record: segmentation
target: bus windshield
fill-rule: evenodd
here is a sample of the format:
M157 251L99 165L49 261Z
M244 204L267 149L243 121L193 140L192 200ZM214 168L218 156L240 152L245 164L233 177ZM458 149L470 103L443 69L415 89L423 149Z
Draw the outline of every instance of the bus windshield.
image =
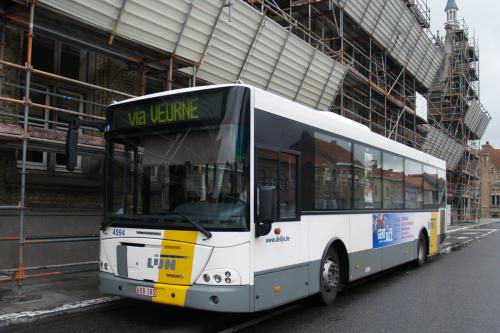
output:
M195 122L172 124L154 128L111 134L109 147L114 147L108 165L109 180L108 185L107 223L144 228L183 229L191 230L195 229L190 221L194 221L205 229L215 231L229 231L248 230L249 170L248 152L249 140L248 125L246 120L248 112L242 112L241 102L239 108L226 108L221 113L220 119L199 119Z

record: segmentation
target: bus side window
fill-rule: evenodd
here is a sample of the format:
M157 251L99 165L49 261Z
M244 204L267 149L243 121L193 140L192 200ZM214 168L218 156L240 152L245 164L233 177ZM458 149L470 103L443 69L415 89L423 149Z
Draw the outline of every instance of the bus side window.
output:
M279 155L277 151L272 151L264 149L256 149L256 166L255 171L256 201L256 217L259 218L260 216L258 204L259 200L259 191L262 186L274 186L277 190L278 184L278 161ZM277 206L278 202L275 203Z
M423 189L423 208L433 208L438 206L438 180L437 169L427 165L423 165L423 182L424 180Z
M292 219L297 217L297 156L292 154L284 153L280 153L279 156L280 160L279 179L279 215L280 219Z
M404 209L404 158L385 152L383 154L383 209Z
M445 191L446 183L446 171L441 169L438 169L438 195L437 202L440 207L442 207L446 206L446 195Z
M319 210L342 210L351 209L352 197L352 143L337 137L316 132L314 136L314 209Z
M293 154L258 148L256 152L256 166L255 173L256 195L256 215L259 219L259 209L258 205L260 188L263 186L274 186L276 190L276 201L278 216L278 220L288 220L297 218L297 166L298 160L297 156Z
M358 144L354 144L354 177L359 179L359 181L354 183L354 209L380 209L382 206L382 175L381 150L370 148L366 146Z
M423 205L423 168L422 163L414 161L409 159L405 159L405 209L421 209Z

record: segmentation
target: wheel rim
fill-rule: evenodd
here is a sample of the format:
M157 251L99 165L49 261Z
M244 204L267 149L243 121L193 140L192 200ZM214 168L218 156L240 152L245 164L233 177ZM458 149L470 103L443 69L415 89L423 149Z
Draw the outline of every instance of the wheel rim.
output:
M339 277L339 271L338 266L331 258L327 258L325 261L323 268L323 272L322 277L323 287L325 291L329 291L336 287L338 285Z

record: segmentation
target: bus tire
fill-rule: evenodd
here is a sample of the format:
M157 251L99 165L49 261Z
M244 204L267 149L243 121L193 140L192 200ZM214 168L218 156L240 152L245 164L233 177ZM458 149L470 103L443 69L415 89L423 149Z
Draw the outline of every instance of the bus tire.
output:
M336 250L331 246L326 253L324 258L322 259L320 271L320 299L323 304L328 305L332 303L335 299L337 294L341 287L341 266L339 258Z
M414 262L415 267L419 267L426 263L427 257L427 243L426 238L423 232L421 232L418 239L417 248L417 257Z

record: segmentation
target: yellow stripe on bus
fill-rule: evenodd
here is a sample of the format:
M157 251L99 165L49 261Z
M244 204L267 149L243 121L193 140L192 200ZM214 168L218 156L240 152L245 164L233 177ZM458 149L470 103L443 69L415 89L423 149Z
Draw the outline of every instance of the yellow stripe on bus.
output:
M430 245L429 250L429 254L432 255L438 252L439 246L438 237L439 216L439 212L432 212L431 219L430 231L429 240Z
M157 293L156 297L151 298L153 302L161 303L179 306L184 306L188 288L191 283L191 279L195 248L198 235L198 231L189 231L173 230L171 231L165 231L160 254L161 265L158 274L157 282L155 286Z

